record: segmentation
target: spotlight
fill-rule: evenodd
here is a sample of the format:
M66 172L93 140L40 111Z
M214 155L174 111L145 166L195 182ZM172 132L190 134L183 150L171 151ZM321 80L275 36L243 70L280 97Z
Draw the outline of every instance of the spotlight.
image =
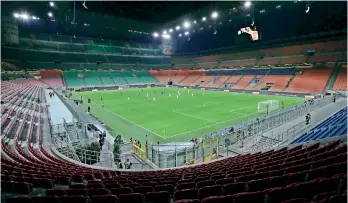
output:
M183 35L180 33L179 36L180 37Z
M188 34L189 36L189 32L188 32L183 33L187 36Z
M153 35L156 39L159 35L157 32L154 32Z
M164 35L168 33L167 32L165 29L163 32Z
M19 18L21 16L17 13L15 13L12 15L16 18Z
M52 8L53 7L55 6L54 2L49 2L49 4Z
M212 18L215 19L218 17L218 14L215 10L211 15Z
M175 26L177 27L174 29L179 30L182 28L180 26Z
M183 25L185 27L183 28L187 28L186 29L190 27L190 23L187 21L185 21Z
M86 7L86 2L85 0L82 4L85 9L88 9L87 5Z
M198 22L194 21L194 25L195 24Z
M309 5L305 11L307 14L310 10L310 8Z
M27 20L29 18L28 14L24 13L20 15L21 18L25 20Z
M32 19L35 20L38 18L36 16L32 16Z
M169 29L169 32L173 32L173 29Z
M53 13L52 12L48 12L48 16L51 17L53 16Z
M165 39L170 39L170 35L166 34L164 34L161 36Z
M246 8L249 8L251 6L251 2L250 1L246 1L244 4L245 9Z
M206 17L204 17L203 16L202 21L206 21Z

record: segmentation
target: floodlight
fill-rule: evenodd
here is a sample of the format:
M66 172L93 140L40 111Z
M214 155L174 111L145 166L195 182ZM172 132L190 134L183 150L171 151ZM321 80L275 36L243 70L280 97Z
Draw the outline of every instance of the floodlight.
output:
M153 35L156 39L159 35L157 32L154 32Z
M52 8L53 7L55 6L54 2L49 2L49 4Z
M185 21L183 25L185 27L183 28L187 28L186 29L190 27L190 23L187 21Z
M202 21L206 21L206 17L204 17L203 16Z
M164 35L168 33L167 32L165 29L163 32Z
M38 18L36 16L32 16L32 19L35 20Z
M164 34L161 36L165 39L170 39L170 35L166 34Z
M194 21L194 25L195 24L198 22Z
M179 36L180 37L183 35L180 33Z
M309 5L305 11L307 13L308 13L310 9Z
M28 14L24 13L23 12L20 16L22 19L27 20L29 18Z
M173 29L169 29L169 32L173 32Z
M218 17L218 14L215 10L211 15L212 18L215 19Z
M179 30L182 28L180 26L175 26L177 27L174 29Z
M189 32L188 32L183 33L187 36L188 34L189 36Z
M250 1L246 1L244 4L245 7L248 8L251 6L251 2Z
M12 15L16 18L19 18L21 16L17 13L15 13Z
M52 12L48 12L48 16L51 17L53 16L53 13Z

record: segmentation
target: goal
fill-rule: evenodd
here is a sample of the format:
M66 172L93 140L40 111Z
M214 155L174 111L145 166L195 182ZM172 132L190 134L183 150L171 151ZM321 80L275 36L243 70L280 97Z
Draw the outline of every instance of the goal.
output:
M258 105L258 112L265 113L266 113L280 109L279 108L279 102L280 104L279 100L266 100L268 101L259 102Z

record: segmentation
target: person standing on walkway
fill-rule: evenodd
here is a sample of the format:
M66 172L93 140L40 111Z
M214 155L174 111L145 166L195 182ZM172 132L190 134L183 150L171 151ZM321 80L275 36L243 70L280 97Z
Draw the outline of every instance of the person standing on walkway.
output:
M127 159L125 163L124 162L125 169L131 169L132 164L128 158Z

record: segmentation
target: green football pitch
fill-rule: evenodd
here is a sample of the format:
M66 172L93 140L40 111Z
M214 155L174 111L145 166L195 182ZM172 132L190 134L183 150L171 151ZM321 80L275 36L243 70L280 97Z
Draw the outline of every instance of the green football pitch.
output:
M202 90L198 90L178 88L146 88L140 89L136 88L133 89L80 92L73 92L73 98L78 99L82 96L84 101L83 106L87 110L87 99L91 98L91 113L109 127L109 133L115 136L120 135L127 141L131 137L144 143L146 139L150 142L155 143L158 141L161 143L190 141L193 138L203 138L208 134L246 121L263 115L263 113L258 113L258 102L269 100L279 100L280 107L292 106L304 101L304 98L262 95Z

